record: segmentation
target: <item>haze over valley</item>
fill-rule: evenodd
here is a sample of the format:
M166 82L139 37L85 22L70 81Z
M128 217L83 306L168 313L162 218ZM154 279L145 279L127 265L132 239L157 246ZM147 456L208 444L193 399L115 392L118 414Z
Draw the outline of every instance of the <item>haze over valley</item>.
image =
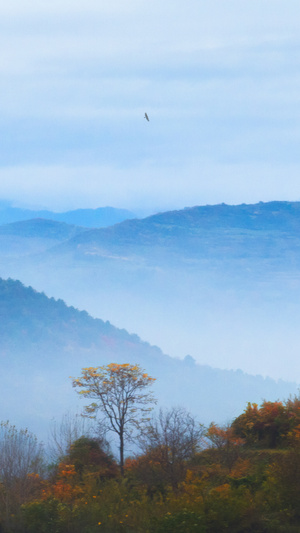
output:
M138 363L157 379L155 387L161 405L183 405L207 423L212 420L222 423L232 419L250 401L259 403L265 398L276 400L297 393L299 378L298 346L300 238L300 204L285 201L235 206L219 205L188 208L181 211L165 212L142 219L127 220L104 228L88 228L85 219L93 215L83 209L79 226L53 220L37 218L0 225L1 327L1 355L7 379L1 393L6 416L19 423L25 421L39 434L44 434L52 416L83 407L74 397L69 376L78 374L83 366L97 366L115 362ZM19 410L20 396L26 399ZM30 382L30 394L26 393Z
M287 398L297 392L297 382L275 381L271 379L248 375L240 371L214 369L207 365L200 365L189 355L181 360L166 355L158 348L143 341L137 336L115 327L107 321L92 318L87 312L66 306L62 300L56 300L23 285L18 281L0 279L0 305L1 365L5 378L1 391L1 403L3 411L13 424L27 426L45 441L53 419L58 420L68 412L74 413L82 411L84 403L74 396L70 376L76 377L83 367L108 365L112 362L138 364L156 379L154 391L160 405L164 407L181 406L187 409L203 423L208 424L213 420L223 423L228 422L244 408L248 401L261 402L265 396L274 401L279 398Z
M159 346L165 353L183 359L188 353L199 363L223 369L240 369L251 374L259 374L277 379L298 380L300 373L298 353L300 305L299 250L300 203L295 202L272 202L250 205L229 206L224 204L190 208L158 214L142 219L132 219L104 228L87 229L83 215L80 227L61 222L37 219L0 226L0 275L4 278L10 277L43 292L48 296L63 299L66 303L138 335L150 344Z

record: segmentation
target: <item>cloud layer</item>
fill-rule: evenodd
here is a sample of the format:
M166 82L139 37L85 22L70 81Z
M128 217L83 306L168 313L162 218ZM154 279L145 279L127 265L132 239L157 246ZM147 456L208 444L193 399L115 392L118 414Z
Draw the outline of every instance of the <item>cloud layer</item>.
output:
M46 2L14 0L0 8L0 46L5 51L0 60L1 89L0 110L0 197L57 209L108 204L132 208L160 209L223 201L234 203L273 199L299 200L300 196L299 167L299 46L298 2L292 0L284 5L279 0L225 0L151 1L59 1ZM143 119L145 110L149 114L150 124Z

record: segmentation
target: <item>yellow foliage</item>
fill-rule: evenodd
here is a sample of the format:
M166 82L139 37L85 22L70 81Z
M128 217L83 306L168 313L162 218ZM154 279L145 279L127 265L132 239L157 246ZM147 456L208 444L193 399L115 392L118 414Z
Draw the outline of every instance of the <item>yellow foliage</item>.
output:
M229 498L230 496L231 491L230 486L228 483L225 483L221 485L213 489L212 489L211 493L214 494L214 493L224 498Z
M235 464L230 473L230 476L237 479L245 476L249 473L251 466L250 460L248 459L244 459L238 458Z

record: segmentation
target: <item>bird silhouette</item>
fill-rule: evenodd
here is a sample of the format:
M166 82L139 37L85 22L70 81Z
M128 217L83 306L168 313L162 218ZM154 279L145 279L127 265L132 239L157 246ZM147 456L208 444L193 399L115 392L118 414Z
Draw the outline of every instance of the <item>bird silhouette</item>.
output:
M149 118L146 112L145 113L144 119L145 117L148 122L149 120Z

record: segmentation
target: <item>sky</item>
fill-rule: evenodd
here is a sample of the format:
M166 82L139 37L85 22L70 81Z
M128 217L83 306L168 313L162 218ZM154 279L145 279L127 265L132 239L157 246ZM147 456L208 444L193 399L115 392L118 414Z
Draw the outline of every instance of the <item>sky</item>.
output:
M51 209L61 211L83 207L94 208L107 205L150 212L223 202L232 204L274 200L300 200L300 31L299 2L295 0L172 0L9 0L0 6L0 200L9 200L16 206ZM144 120L145 110L151 121Z

